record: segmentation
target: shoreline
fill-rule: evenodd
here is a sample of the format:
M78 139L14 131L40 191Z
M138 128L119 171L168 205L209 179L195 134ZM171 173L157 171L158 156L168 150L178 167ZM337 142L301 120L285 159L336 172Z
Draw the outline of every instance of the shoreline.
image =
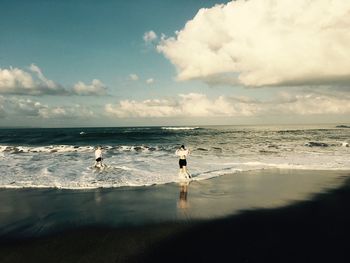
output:
M103 187L105 186L72 187L50 186L45 185L25 186L12 186L11 184L7 185L0 186L0 191L13 190L46 190L69 191L82 191L80 192L89 191L102 190L127 189L134 189L147 187L164 186L169 185L180 184L188 180L179 180L177 181L171 181L163 183L154 183L139 185L131 185L113 186ZM198 179L195 176L195 179L189 181L190 183L197 182L205 181L222 177L240 175L248 175L252 173L258 173L266 171L270 171L272 172L279 171L283 171L310 172L334 173L341 172L350 172L350 168L327 168L329 169L322 168L318 169L310 168L297 168L293 167L289 168L281 167L272 167L270 168L263 168L243 170L242 171L238 170L232 173L225 173L220 175L216 175L211 177Z
M105 189L80 191L57 189L14 189L0 190L0 196L5 203L26 199L24 203L16 203L19 207L3 226L13 227L13 232L0 235L0 262L165 262L203 262L224 261L230 257L235 262L310 262L313 255L320 263L324 259L332 261L321 241L329 246L328 250L334 252L346 245L340 243L350 231L347 225L350 220L350 212L346 211L350 198L350 171L324 171L266 170L236 175L227 175L205 181L191 183L186 191L179 185L154 186L135 189ZM331 255L339 263L344 258L350 260L350 255ZM5 204L1 209L0 218L11 214ZM30 204L32 210L21 216L15 212L27 208ZM325 249L318 256L313 254L319 248ZM142 216L137 221L129 218ZM182 205L181 198L188 199ZM52 209L41 205L53 205ZM135 201L142 204L132 205ZM309 251L306 239L311 247ZM299 257L291 256L292 252ZM38 223L33 227L33 221ZM117 219L124 216L124 220Z

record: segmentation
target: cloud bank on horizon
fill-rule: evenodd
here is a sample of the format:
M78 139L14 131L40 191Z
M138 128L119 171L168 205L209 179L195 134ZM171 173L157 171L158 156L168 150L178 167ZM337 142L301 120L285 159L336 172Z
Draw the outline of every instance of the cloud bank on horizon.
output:
M57 118L69 119L80 118L85 119L95 117L95 113L87 107L78 104L66 106L59 106L51 107L46 104L28 98L8 97L0 96L0 119L9 116L23 116L31 118L40 118L44 119Z
M349 56L350 36L350 1L318 0L307 1L303 0L264 1L252 0L238 0L208 8L200 9L194 18L186 23L185 27L176 33L175 37L163 38L157 46L157 50L173 63L178 71L177 80L184 80L198 79L211 83L237 84L254 87L267 86L350 84L350 60Z
M106 104L105 111L108 115L120 118L131 118L170 117L246 117L276 115L304 115L327 114L350 114L350 103L349 105L350 96L346 94L341 94L330 96L327 94L307 92L296 94L284 92L280 92L277 96L267 101L253 99L248 97L226 96L219 96L216 98L210 98L206 95L197 93L180 94L177 98L157 99L149 99L141 101L131 100L123 100L116 104Z
M181 94L176 97L169 97L160 99L132 100L128 99L122 100L115 104L107 103L104 107L103 112L96 113L91 106L78 104L62 106L50 106L41 102L26 98L8 97L0 96L0 119L9 116L23 116L31 118L52 119L72 119L76 118L83 119L95 118L99 116L103 116L120 119L133 118L164 118L183 117L187 118L206 117L241 117L272 116L284 116L288 115L299 116L330 114L350 114L349 94L341 92L335 95L331 95L324 92L317 92L305 91L301 93L280 92L275 96L268 100L253 99L245 96L218 96L210 99L206 94L198 93L193 93Z

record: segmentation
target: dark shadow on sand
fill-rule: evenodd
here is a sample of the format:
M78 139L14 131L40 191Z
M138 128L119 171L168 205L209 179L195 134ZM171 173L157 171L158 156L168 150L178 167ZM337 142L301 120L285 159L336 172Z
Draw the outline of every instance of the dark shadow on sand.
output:
M252 211L248 211L238 215L197 225L187 231L159 244L150 250L143 259L137 258L142 262L279 262L350 262L349 242L350 232L350 179L347 179L341 188L322 194L318 194L313 200L301 202L284 208L276 209L263 209Z

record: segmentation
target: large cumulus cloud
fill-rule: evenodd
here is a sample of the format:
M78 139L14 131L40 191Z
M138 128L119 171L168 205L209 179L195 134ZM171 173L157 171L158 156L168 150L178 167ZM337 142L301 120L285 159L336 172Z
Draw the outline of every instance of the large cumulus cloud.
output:
M201 79L210 82L238 83L246 86L287 85L337 84L350 84L350 59L349 55L350 37L350 1L336 0L237 0L224 5L217 5L208 9L201 9L192 20L188 21L183 29L177 32L175 37L164 38L157 47L158 51L162 53L177 67L179 80Z

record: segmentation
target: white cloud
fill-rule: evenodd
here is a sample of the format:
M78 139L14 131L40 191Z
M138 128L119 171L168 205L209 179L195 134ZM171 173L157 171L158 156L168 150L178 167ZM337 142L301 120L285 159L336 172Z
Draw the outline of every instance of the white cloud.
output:
M145 32L143 36L143 40L147 43L150 43L154 41L158 38L155 32L151 30L152 31L149 31Z
M129 74L129 79L133 81L135 81L139 80L139 76L138 75L133 73L134 74Z
M93 96L102 96L107 94L107 89L105 85L99 80L97 79L93 79L91 83L92 84L85 84L84 82L80 81L74 85L73 90L72 88L73 93L78 94L76 95Z
M349 104L350 96L330 96L323 94L314 93L294 94L282 93L279 98L279 102L270 104L270 112L285 114L305 115L326 114L350 114L350 102Z
M20 69L11 67L8 69L5 68L3 69L0 68L0 93L3 94L31 95L53 95L58 94L62 95L67 93L67 91L59 85L51 80L47 79L42 73L39 67L33 64L30 67L30 72L25 71Z
M35 117L40 115L39 112L42 109L48 107L48 106L36 101L27 98L7 97L0 97L0 105L4 112L6 112L6 116L18 115L28 117Z
M56 83L51 80L47 79L43 74L40 68L34 64L31 64L30 66L30 70L35 73L36 73L40 81L44 84L46 85L43 85L49 88L49 89L54 90L58 88L60 88Z
M179 80L200 79L206 81L233 83L238 83L248 86L281 85L297 85L320 84L350 83L350 61L349 57L350 35L350 1L320 0L307 1L303 0L268 0L264 1L254 0L237 0L224 5L217 5L208 9L200 9L194 18L186 23L185 27L170 38L163 38L157 46L158 51L162 53L177 67ZM224 80L219 78L224 74Z
M187 94L181 94L178 98L172 99L157 99L145 100L140 102L133 100L126 100L120 101L118 105L106 104L105 109L106 113L120 118L135 117L176 117L180 116L191 117L222 116L236 116L240 115L247 116L253 115L256 110L256 105L252 104L248 101L241 102L239 98L226 98L222 96L212 100L208 99L206 95L194 93Z
M107 114L121 118L136 117L167 117L176 116L179 114L179 110L167 100L161 100L155 99L153 100L146 100L139 102L132 100L123 100L119 102L119 105L115 106L111 104L108 104L104 107Z
M146 83L148 84L152 84L156 81L152 78L150 78L146 80Z
M41 109L39 113L40 117L47 119L76 119L74 118L81 119L85 119L95 117L95 115L93 111L88 108L84 106L78 105L74 105L72 106L68 106L48 107Z
M292 94L284 92L268 101L261 101L245 97L220 96L216 98L210 99L206 95L197 93L181 94L176 98L168 99L150 99L142 101L128 100L121 100L117 105L107 104L104 111L109 115L119 118L140 117L241 117L264 116L276 115L281 116L287 115L290 116L324 114L350 114L349 96L333 96L311 93L306 93Z
M63 95L65 96L72 95L93 96L106 95L107 89L105 85L99 79L93 79L92 84L85 84L84 82L80 81L74 85L73 89L67 89L52 80L46 78L39 67L34 64L31 64L28 71L13 67L0 69L0 94L25 95L33 96L52 95Z

